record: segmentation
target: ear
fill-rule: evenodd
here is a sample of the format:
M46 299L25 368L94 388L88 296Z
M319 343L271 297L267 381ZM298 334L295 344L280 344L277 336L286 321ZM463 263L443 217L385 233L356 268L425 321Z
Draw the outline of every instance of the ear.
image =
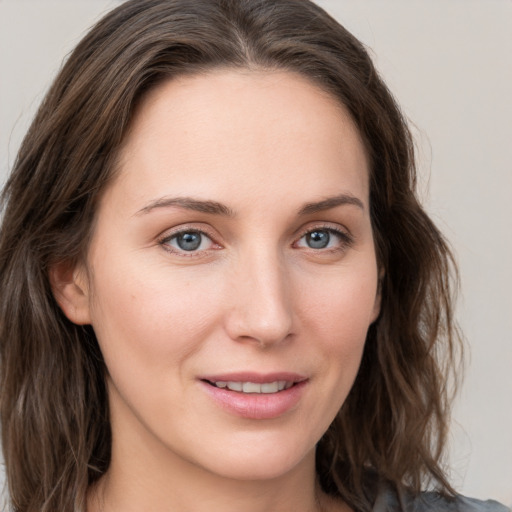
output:
M49 278L52 291L55 298L61 309L67 318L72 322L79 325L91 324L89 298L89 286L87 276L85 269L82 265L73 265L69 262L60 262L51 266L49 272Z
M385 273L384 269L380 267L379 271L377 287L374 305L371 318L371 323L375 322L379 315L381 310L382 294L382 289Z

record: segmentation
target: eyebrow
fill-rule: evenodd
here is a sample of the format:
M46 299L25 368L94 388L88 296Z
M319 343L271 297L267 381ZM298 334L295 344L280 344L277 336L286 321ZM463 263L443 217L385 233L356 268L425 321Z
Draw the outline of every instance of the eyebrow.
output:
M135 214L140 215L148 213L159 208L177 207L202 213L218 215L230 217L234 217L236 213L227 206L216 201L195 199L190 197L162 197L150 202ZM343 205L353 205L358 207L363 210L365 209L362 201L356 197L349 194L341 194L335 196L329 197L320 201L307 203L299 209L299 216L320 212Z
M364 211L365 209L363 202L355 196L348 194L339 194L341 195L332 196L317 202L306 203L299 211L299 215L305 215L319 212L334 208L343 205L352 205L358 207Z
M232 217L235 213L228 207L218 202L209 200L201 200L188 197L162 197L149 203L136 213L136 215L146 214L158 208L176 207L208 214L212 214Z

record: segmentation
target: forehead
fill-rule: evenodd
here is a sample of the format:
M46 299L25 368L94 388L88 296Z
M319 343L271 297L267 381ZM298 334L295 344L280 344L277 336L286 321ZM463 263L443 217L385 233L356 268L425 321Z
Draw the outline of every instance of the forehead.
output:
M201 194L223 196L240 186L255 196L287 188L291 194L302 192L305 186L312 195L331 195L333 187L350 187L367 201L368 189L368 175L366 154L359 133L343 105L335 98L302 76L290 72L276 71L216 70L205 74L179 77L162 83L148 94L138 107L120 153L119 164L121 181L133 183L140 196L144 191L134 181L143 182L148 194L157 194L164 181L180 193L192 195Z

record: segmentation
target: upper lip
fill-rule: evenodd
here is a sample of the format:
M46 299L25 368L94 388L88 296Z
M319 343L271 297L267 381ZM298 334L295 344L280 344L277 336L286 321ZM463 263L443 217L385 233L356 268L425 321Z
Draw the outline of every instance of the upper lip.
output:
M271 383L277 381L284 381L296 383L306 380L308 378L298 373L290 372L276 372L270 373L248 372L234 372L211 375L200 376L199 379L204 381L215 382L248 382L264 384L265 383Z

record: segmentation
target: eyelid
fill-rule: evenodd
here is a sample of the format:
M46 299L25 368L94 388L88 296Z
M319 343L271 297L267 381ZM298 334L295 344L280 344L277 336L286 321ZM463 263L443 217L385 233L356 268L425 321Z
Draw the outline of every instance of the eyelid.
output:
M332 224L323 222L325 223L319 223L307 226L299 231L299 236L295 240L294 245L298 243L304 236L316 230L324 230L335 234L340 238L342 242L340 247L321 249L305 248L315 252L320 252L337 251L345 249L351 246L355 241L353 236L348 229L342 227L336 224Z
M217 236L209 226L203 224L199 225L192 223L180 225L165 231L157 237L157 244L169 253L188 258L205 256L213 250L218 250L224 248L217 241ZM340 238L340 244L336 247L321 249L317 249L304 247L304 249L317 253L324 252L324 253L342 251L354 244L354 238L348 229L337 224L333 224L326 222L320 222L311 224L298 230L298 234L294 239L292 246L295 246L304 236L316 230L324 230L333 233ZM168 244L169 240L183 233L192 232L199 233L209 239L213 246L209 248L196 251L177 250Z
M157 237L157 244L169 253L183 257L189 258L194 257L200 257L207 254L212 250L217 250L223 248L216 240L216 236L211 232L213 231L202 225L199 227L193 223L188 225L184 224L165 231ZM168 242L181 234L191 232L198 233L208 238L215 247L213 247L196 251L191 251L179 250L169 245Z

